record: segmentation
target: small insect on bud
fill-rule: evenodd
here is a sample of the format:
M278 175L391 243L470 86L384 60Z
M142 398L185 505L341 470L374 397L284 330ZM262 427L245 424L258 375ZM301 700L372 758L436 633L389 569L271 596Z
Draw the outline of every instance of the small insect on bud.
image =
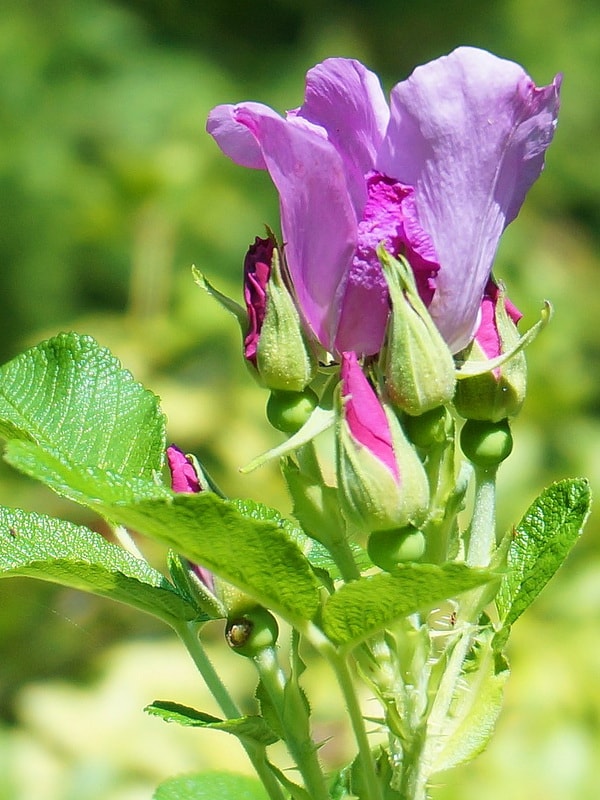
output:
M226 639L232 650L246 657L253 657L266 648L274 646L277 641L279 630L275 617L265 608L258 606L238 614L228 620L225 632Z

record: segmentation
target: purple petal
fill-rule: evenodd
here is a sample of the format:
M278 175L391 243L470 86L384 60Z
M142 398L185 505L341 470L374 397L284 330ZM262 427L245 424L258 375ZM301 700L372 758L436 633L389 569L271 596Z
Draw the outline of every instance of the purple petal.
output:
M360 445L366 448L386 466L398 482L400 478L398 465L393 448L391 432L385 412L376 394L362 370L355 353L342 353L341 375L342 387L342 396L346 401L343 408L344 416L353 439Z
M389 108L377 76L356 60L330 57L307 72L304 104L298 109L288 113L291 122L305 120L322 129L328 139L342 156L346 168L349 190L359 217L366 198L364 175L373 169L389 120Z
M347 188L346 175L340 155L328 141L307 128L291 124L276 116L261 114L246 106L239 107L235 117L253 133L261 149L264 161L280 196L281 216L285 255L299 307L306 321L325 348L332 349L340 311L340 302L356 242L357 221Z
M453 352L462 349L471 339L476 325L481 301L501 233L518 212L528 189L542 170L545 151L553 137L558 109L559 77L549 86L538 89L519 65L473 48L460 48L451 54L416 69L409 79L397 85L392 92L391 121L377 167L386 174L415 187L415 200L421 225L431 236L442 267L436 278L436 292L429 310Z
M263 104L249 102L237 105L226 104L214 107L207 118L206 130L214 138L224 154L241 166L258 169L267 169L258 143L250 130L243 124L237 122L237 113L240 108L246 107L259 114L278 116L273 110Z
M167 458L168 464L171 474L171 487L174 492L181 493L197 493L201 491L199 481L193 466L188 460L185 454L176 445L170 445L167 449Z

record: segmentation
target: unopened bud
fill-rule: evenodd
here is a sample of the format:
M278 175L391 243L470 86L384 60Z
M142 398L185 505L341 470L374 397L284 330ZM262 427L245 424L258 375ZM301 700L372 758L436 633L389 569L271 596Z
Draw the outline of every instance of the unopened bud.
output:
M455 409L463 418L496 422L519 413L525 397L527 372L525 354L519 349L503 364L486 372L458 380L454 400ZM486 288L481 308L481 321L473 340L463 353L465 365L474 362L484 362L506 353L518 344L519 336L516 325L521 317L520 312L510 303L503 290L490 280Z
M279 430L288 434L296 433L306 422L318 404L318 396L308 387L301 392L290 392L272 391L268 401L266 411L268 419L272 426Z
M244 294L248 313L249 327L244 344L244 351L247 361L256 369L260 383L272 390L292 392L300 392L310 383L316 372L316 361L306 337L300 317L282 273L282 256L272 237L263 240L257 237L246 256L244 267Z
M393 411L385 409L361 368L354 353L344 353L342 357L341 380L337 433L337 472L342 512L347 519L365 532L403 527L409 524L419 525L426 516L429 497L428 483L423 466L415 450L406 438Z
M388 322L385 342L380 363L385 380L385 390L393 405L410 415L417 416L449 402L453 397L455 386L455 367L451 353L419 295L411 269L404 258L395 259L381 247L378 253L387 282L392 306Z

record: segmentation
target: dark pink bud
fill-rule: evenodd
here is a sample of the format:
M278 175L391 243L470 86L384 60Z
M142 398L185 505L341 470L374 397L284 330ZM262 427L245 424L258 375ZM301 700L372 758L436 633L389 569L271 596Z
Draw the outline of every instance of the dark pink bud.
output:
M507 299L503 289L490 280L486 286L480 309L480 322L472 342L464 352L466 356L465 363L490 361L500 356L507 356L506 360L497 367L458 380L454 400L454 406L458 413L467 419L491 422L495 423L518 413L524 400L526 389L526 364L524 352L519 348L520 340L516 325L522 316L516 307Z
M167 449L167 456L168 464L171 474L171 487L174 492L181 493L197 493L201 491L200 483L194 467L185 454L176 445L170 445Z
M497 321L496 308L500 293L498 286L490 279L486 286L481 306L481 320L474 337L488 359L492 359L502 354L502 343ZM504 296L505 310L516 326L522 316L521 312ZM498 377L500 372L495 369L494 374Z
M342 354L341 377L341 387L344 417L353 439L372 453L389 469L396 481L400 480L398 465L393 447L389 422L380 401L361 368L354 352L348 352Z
M175 445L170 445L167 449L167 460L171 475L171 489L177 493L198 493L202 491L199 478L193 465L184 452ZM188 562L191 569L210 592L214 593L215 589L213 572L195 563Z
M250 246L244 261L244 295L248 316L248 329L244 342L244 356L256 367L257 350L260 334L266 311L266 287L270 276L273 253L275 243L272 238L262 239L256 236L254 244Z

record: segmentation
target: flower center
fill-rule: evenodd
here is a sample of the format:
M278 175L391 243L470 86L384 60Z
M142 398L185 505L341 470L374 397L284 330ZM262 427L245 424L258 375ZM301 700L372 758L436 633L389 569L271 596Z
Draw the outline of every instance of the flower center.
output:
M435 276L440 268L432 241L419 223L412 188L377 172L370 172L366 178L368 197L358 229L358 241L349 279L365 288L386 287L376 251L381 243L389 253L395 257L402 255L406 257L413 270L420 295L426 304L430 304L435 288Z

